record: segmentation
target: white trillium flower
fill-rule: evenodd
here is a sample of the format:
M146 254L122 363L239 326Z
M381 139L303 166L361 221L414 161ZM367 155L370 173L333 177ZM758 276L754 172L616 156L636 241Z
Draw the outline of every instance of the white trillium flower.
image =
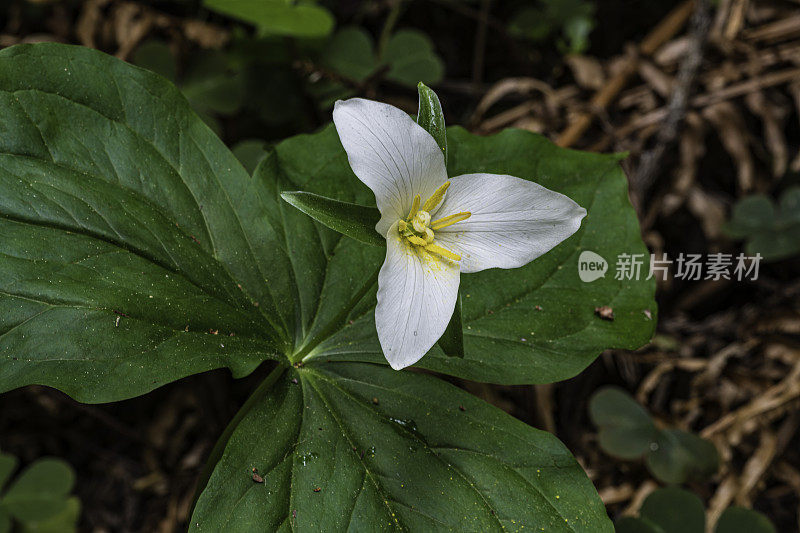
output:
M364 99L355 98L336 102L332 117L353 173L374 192L381 217L375 228L387 241L386 259L379 273L375 323L382 350L391 367L398 370L415 363L429 351L445 331L456 304L461 273L472 273L491 268L507 269L520 267L539 257L576 232L587 211L569 198L530 181L507 175L477 173L448 178L443 154L433 137L401 110L389 105Z

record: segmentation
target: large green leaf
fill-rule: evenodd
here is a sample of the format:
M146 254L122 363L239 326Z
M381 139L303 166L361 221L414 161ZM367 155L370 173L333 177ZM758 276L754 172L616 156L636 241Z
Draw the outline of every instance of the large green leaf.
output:
M281 190L301 190L357 204L374 206L374 196L352 173L333 126L282 142L261 162L253 178L190 109L182 95L164 79L95 51L58 44L13 46L0 52L0 233L0 391L34 383L54 386L83 401L108 401L137 395L189 374L225 366L244 376L266 358L306 362L334 360L384 362L373 323L375 275L383 260L383 249L360 244L316 223L280 198ZM590 212L576 235L523 269L487 271L462 277L464 358L447 357L437 346L419 363L423 367L476 380L509 383L547 382L572 377L607 347L635 348L649 340L654 324L653 281L614 280L611 275L588 284L579 280L576 261L581 250L592 249L613 264L618 253L646 253L616 157L561 150L541 137L514 130L485 139L451 127L448 142L450 176L470 172L506 173L535 180L574 199ZM593 310L600 305L614 307L614 321L601 320Z
M287 372L251 406L229 437L224 454L216 465L191 519L191 531L378 531L388 529L415 531L613 531L601 502L579 465L553 436L531 428L457 388L432 377L365 364L319 364Z
M107 401L138 395L186 375L228 365L239 376L250 372L263 360L285 350L294 331L295 309L291 264L284 253L284 235L270 227L264 213L275 209L275 200L261 198L241 165L190 109L182 95L164 79L96 51L58 44L21 45L0 51L0 273L0 392L31 383L54 386L83 401Z

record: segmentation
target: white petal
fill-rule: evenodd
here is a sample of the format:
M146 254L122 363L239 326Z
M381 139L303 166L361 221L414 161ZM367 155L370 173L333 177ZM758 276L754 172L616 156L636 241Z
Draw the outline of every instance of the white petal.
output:
M380 343L385 356L392 368L398 370L415 363L431 349L444 332L454 311L460 278L458 265L419 251L398 235L396 221L390 228L387 238L387 256L379 274L375 322Z
M524 265L545 253L570 236L578 230L587 211L569 198L532 182L508 175L484 174L469 174L452 178L444 202L433 218L438 219L451 214L466 211L473 213L470 218L435 232L437 243L462 256L460 270L465 273L475 272L489 268L516 268Z
M363 99L356 98L336 102L333 113L333 119L342 144L348 156L349 163L356 176L374 192L382 217L376 227L377 231L385 236L392 222L407 216L415 195L419 194L423 202L447 179L447 175L443 155L433 137L401 110L390 105Z

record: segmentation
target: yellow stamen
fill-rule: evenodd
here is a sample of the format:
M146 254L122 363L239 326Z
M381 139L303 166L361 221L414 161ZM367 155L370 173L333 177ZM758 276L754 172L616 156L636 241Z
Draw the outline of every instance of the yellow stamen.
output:
M403 232L407 230L408 224L407 222L403 220L399 220L398 223L398 231L402 233Z
M421 199L419 194L417 194L414 198L411 209L408 216L407 220L411 220L416 214L419 209Z
M450 181L446 181L432 194L430 198L427 199L422 208L423 211L430 212L436 208L440 203L444 197L446 191L450 185Z
M438 220L434 221L430 224L430 228L434 230L438 230L447 227L456 223L467 219L471 217L471 212L460 212L443 218Z
M427 243L425 239L418 237L414 235L409 235L411 236L405 237L413 244L419 246L423 246L423 247L427 245Z
M442 247L435 244L429 244L424 248L431 252L454 261L461 261L461 256L450 251Z
M425 231L425 238L424 236L425 242L429 244L433 242L434 238L434 234L432 230L430 228L426 228Z

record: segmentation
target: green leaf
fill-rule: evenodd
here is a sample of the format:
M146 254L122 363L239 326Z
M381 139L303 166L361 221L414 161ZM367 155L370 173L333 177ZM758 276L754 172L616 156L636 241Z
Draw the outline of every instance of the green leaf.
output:
M523 268L511 270L494 269L461 277L465 358L447 357L437 345L416 366L477 381L511 384L552 382L576 375L606 347L635 348L648 341L654 329L656 304L653 300L654 280L645 281L647 251L639 236L639 226L627 196L627 181L615 157L559 149L542 137L515 129L490 137L474 136L457 127L448 129L448 175L453 176L474 172L508 174L532 180L568 196L589 210L580 230L561 245ZM357 193L358 203L374 205L374 196L352 174L333 127L314 136L291 139L277 146L279 172L297 188L348 201ZM302 356L306 363L317 360L385 362L375 332L373 312L365 309L319 343L307 344ZM595 251L613 265L620 254L642 254L645 263L639 280L616 280L612 274L587 284L579 280L578 258L583 250ZM596 306L611 305L616 316L612 322L600 319L595 313ZM373 264L352 266L365 276L383 260L382 254ZM324 181L309 176L325 176Z
M579 54L585 51L589 45L589 40L588 38L594 27L594 20L590 17L577 16L569 19L564 25L563 31L568 43L566 47L566 53Z
M445 162L447 162L447 142L445 120L439 99L435 92L421 82L418 85L419 102L417 119L417 123L425 129L436 141L443 153Z
M386 78L414 88L420 82L433 86L442 80L444 72L444 63L435 52L433 44L428 36L418 30L399 30L388 41L381 60L391 67Z
M357 81L364 81L378 66L375 56L373 41L367 32L362 27L348 27L340 30L329 40L320 58L320 63L342 75Z
M233 153L249 173L253 173L263 158L266 157L265 142L258 139L248 139L239 142L231 148Z
M538 42L544 39L550 35L555 27L543 10L537 7L525 7L519 9L512 17L508 26L508 30L510 34L520 38L523 38Z
M271 227L265 213L276 210L280 199L261 197L248 174L230 152L193 113L180 92L162 78L90 49L54 44L10 46L0 53L0 207L0 392L33 383L57 387L80 401L101 402L137 396L186 375L227 366L238 376L248 374L264 359L280 357L295 332L294 280L282 232Z
M473 531L528 530L569 531L613 531L604 508L585 473L560 442L551 435L532 428L451 385L429 376L363 364L319 364L287 372L264 397L255 402L229 437L228 444L196 506L190 525L192 531L384 530L437 531L442 530Z
M647 497L643 503L640 512L641 517L651 522L664 533L705 533L705 510L702 502L697 496L690 492L676 487L669 487L656 490Z
M782 194L780 200L780 212L779 219L780 223L786 226L790 226L796 224L800 224L800 186L794 186L785 190Z
M651 444L656 440L657 430L648 412L640 405L625 391L617 387L604 387L593 394L589 402L589 414L593 422L599 429L599 443L602 449L611 455L624 459L637 459L650 449Z
M282 198L295 207L331 229L369 245L378 246L385 246L385 239L375 230L375 226L380 218L380 213L375 208L339 201L312 193L286 191L281 193Z
M791 257L800 253L800 239L796 238L800 230L800 223L786 229L773 229L769 231L762 231L752 234L745 245L745 252L750 256L754 256L759 253L765 262L777 261Z
M25 522L34 522L48 519L63 511L67 504L67 497L72 489L74 482L74 473L68 464L58 459L45 458L37 461L24 470L10 486L0 501L10 514L19 520Z
M731 220L723 228L730 237L747 239L745 250L748 255L760 254L764 261L777 261L800 254L800 241L796 237L800 229L800 186L786 189L780 200L780 207L777 211L771 199L763 195L753 195L740 200L734 207Z
M244 92L244 78L240 70L231 68L227 56L219 52L204 52L195 59L182 80L181 87L183 93L195 109L202 111L224 115L230 115L241 109Z
M173 82L177 80L177 62L170 47L163 41L153 39L144 42L138 46L131 59L134 64L158 74Z
M204 6L219 13L233 17L256 26L260 35L281 35L299 37L322 37L330 33L334 24L334 19L327 9L308 3L298 4L284 0L204 0Z
M80 517L81 504L79 499L73 496L67 499L65 507L62 511L48 519L40 521L24 522L21 530L25 533L74 533L77 529L77 523Z
M773 227L775 218L775 211L773 203L769 198L764 195L754 195L743 198L735 205L732 212L732 218L725 228L727 234L735 238L745 238L759 231L769 230Z
M675 429L666 429L658 432L654 447L650 449L646 459L647 466L656 478L665 483L681 484L689 480L704 480L714 474L719 469L719 458L717 450L711 442L691 433Z
M717 522L714 531L716 533L775 533L776 529L767 517L761 513L753 510L734 506L726 509L722 514Z
M16 457L8 454L4 454L0 453L0 491L1 491L17 467L18 461Z
M11 518L7 511L0 506L0 533L10 533L12 525Z

